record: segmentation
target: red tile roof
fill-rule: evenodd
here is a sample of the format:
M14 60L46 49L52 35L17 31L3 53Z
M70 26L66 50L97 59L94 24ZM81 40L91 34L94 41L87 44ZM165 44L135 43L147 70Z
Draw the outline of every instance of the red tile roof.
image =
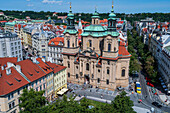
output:
M0 72L1 70L1 66L4 66L5 67L4 68L7 66L7 61L8 62L15 63L17 62L17 57L8 57L10 58L6 57L8 58L0 58ZM5 66L3 65L6 65Z
M58 37L51 39L48 44L50 46L60 46L58 45L59 43L60 42L64 43L64 38L62 37ZM55 45L52 44L53 42L54 44Z
M6 70L0 71L0 72L2 75L0 78L0 95L5 95L18 89L24 86L29 83L29 82L22 77L13 67L9 68L11 69L11 74L9 75L6 74ZM18 80L20 81L17 81Z
M5 21L0 21L0 23L4 23L8 21L3 20Z
M65 66L58 65L54 63L49 62L45 62L49 65L47 66L50 66L54 72L55 73L56 73L66 68Z
M121 41L120 42L118 54L124 56L130 55L130 54L125 47L125 43Z
M43 71L41 69L38 65L34 63L30 60L26 59L28 60L24 60L17 63L17 64L21 66L22 73L28 78L31 82L36 80L46 75L47 74ZM27 66L25 66L26 63ZM27 68L30 67L32 68Z
M47 74L53 71L45 62L43 62L41 58L38 58L36 59L39 63L38 62L39 68L40 66L42 70Z

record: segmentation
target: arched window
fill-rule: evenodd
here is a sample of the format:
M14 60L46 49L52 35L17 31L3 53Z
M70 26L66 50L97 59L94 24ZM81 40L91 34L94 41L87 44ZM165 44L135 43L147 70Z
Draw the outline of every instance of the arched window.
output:
M78 79L78 74L76 74L76 79Z
M122 69L122 77L125 77L125 69Z
M70 73L68 73L68 77L70 77Z
M111 73L110 72L109 68L108 70L107 68L107 74Z
M68 49L70 46L70 42L71 41L67 40L67 45Z
M97 82L100 83L100 78L99 79L98 77Z
M109 85L109 79L107 79L106 82L107 85Z
M108 47L108 52L112 51L111 50L111 44L109 42Z
M92 47L92 42L93 41L89 40L89 47Z
M110 26L112 26L112 22L110 20Z
M86 70L89 71L89 65L90 64L86 63Z
M116 51L116 47L114 47L114 51Z

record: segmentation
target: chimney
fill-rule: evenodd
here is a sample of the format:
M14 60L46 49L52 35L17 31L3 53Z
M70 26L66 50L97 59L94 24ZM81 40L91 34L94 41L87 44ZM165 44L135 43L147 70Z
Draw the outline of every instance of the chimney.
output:
M21 66L20 65L16 65L16 70L21 73Z
M42 58L42 61L45 62L45 58Z
M35 62L36 64L36 57L31 57L31 58L34 64Z
M4 70L4 66L1 66L1 70Z
M11 69L9 68L7 69L6 70L6 74L9 75L11 74Z

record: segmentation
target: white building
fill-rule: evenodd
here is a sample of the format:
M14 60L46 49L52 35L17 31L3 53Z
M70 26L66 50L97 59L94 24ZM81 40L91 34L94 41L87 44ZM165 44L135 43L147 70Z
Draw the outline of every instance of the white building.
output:
M18 60L22 60L22 47L20 38L18 38L17 34L12 34L11 32L3 31L1 29L0 34L0 57L18 57Z
M53 32L49 31L44 31L39 29L39 30L32 35L32 47L34 51L34 52L37 56L42 57L46 59L48 55L48 43L50 39L55 38L55 34Z
M63 62L63 53L62 55L63 50L64 38L62 37L57 37L55 38L50 40L48 44L48 51L49 49L48 56L48 61L53 62L51 63L62 64Z
M161 73L162 77L164 80L168 89L168 93L170 93L170 45L166 47L165 47L163 51L162 52L161 57L158 68Z

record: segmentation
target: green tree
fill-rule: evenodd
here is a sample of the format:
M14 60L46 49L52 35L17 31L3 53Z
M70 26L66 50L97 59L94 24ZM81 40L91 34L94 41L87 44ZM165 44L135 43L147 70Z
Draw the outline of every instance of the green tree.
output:
M44 92L45 91L34 91L34 89L29 89L31 90L24 89L22 95L21 93L21 97L19 99L21 102L19 105L20 108L22 108L21 113L34 113L40 110L47 102L45 97L43 96Z
M119 94L121 95L117 95L112 103L112 104L116 111L116 113L135 113L135 112L132 107L134 106L133 102L134 101L130 100L130 97L125 95L128 94L124 91L123 91Z
M157 71L154 70L155 66L153 65L155 65L155 61L153 56L148 56L146 59L145 65L145 69L150 78L152 78L152 82L155 82L155 80L157 76Z

